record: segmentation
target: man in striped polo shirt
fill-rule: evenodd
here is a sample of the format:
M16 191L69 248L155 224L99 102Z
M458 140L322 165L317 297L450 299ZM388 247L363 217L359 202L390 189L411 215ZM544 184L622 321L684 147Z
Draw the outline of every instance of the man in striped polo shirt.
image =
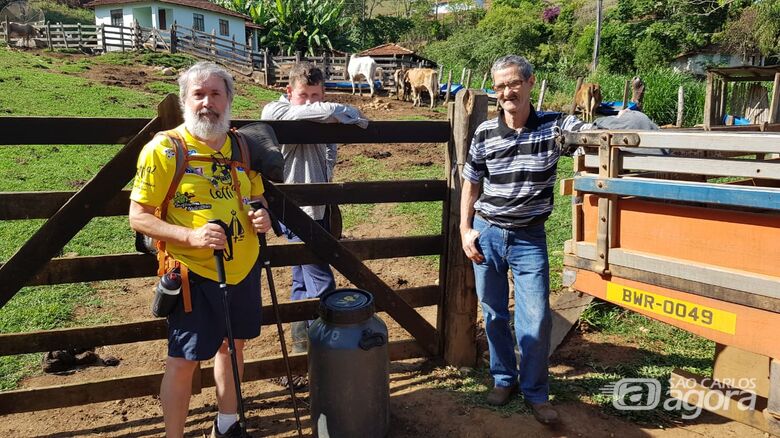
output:
M558 422L558 414L548 401L548 359L551 325L551 312L549 304L549 267L544 223L553 210L553 198L557 163L561 153L555 139L564 131L577 131L593 127L570 115L536 112L531 105L530 95L535 82L533 67L524 57L509 55L496 60L491 69L495 91L502 108L497 118L482 123L476 130L464 170L460 229L464 252L474 265L477 293L482 307L490 355L490 370L494 380L494 388L487 397L488 404L504 405L519 388L537 420L545 425ZM514 326L522 360L518 369L509 322L508 297L509 293L508 270L513 273L515 306Z

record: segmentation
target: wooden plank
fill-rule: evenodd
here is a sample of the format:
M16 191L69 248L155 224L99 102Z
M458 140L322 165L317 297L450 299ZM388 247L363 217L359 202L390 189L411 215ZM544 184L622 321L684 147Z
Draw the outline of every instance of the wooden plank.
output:
M157 262L154 256L137 253L99 256L89 256L53 259L43 266L26 284L27 286L57 284L156 276ZM368 260L429 255L440 255L444 237L438 235L346 240L341 243L362 260ZM304 244L289 243L269 246L269 253L272 267L280 267L321 262Z
M562 342L579 318L582 313L593 300L593 296L573 291L567 291L563 290L555 294L555 301L551 303L552 319L552 327L551 331L549 355L551 356Z
M344 204L357 204L399 202L442 201L446 194L446 182L442 180L410 180L408 181L385 181L305 184L278 184L279 189L292 198L299 205ZM0 220L47 218L54 214L75 192L58 191L54 192L0 192ZM107 201L97 214L99 216L125 216L128 212L130 190L123 190Z
M119 377L87 382L0 392L0 415L43 410L101 402L153 395L158 394L163 372L152 372L144 374L126 377ZM250 360L246 361L243 381L248 382L286 375L284 360L280 355L271 358ZM388 343L388 352L391 361L422 357L429 357L428 353L413 340L401 340ZM290 365L293 373L306 374L308 367L306 354L290 354ZM210 387L214 386L212 365L201 369L201 387Z
M302 121L264 121L272 126L280 143L306 144L311 143L337 143L341 144L358 143L439 143L448 141L450 136L450 124L445 121L371 121L365 130L355 125L347 125L330 123L326 124ZM232 123L237 127L254 121L248 120L237 120Z
M698 175L742 177L749 178L780 179L780 162L775 162L759 160L729 159L713 159L671 156L664 156L646 155L623 152L620 156L620 165L625 169L661 172L672 172ZM585 155L586 166L593 167L598 166L598 158L593 155Z
M0 269L0 283L4 286L0 293L0 307L4 306L29 280L42 267L63 248L66 243L94 217L97 208L125 185L133 176L138 155L141 149L152 137L154 132L177 125L163 115L154 119L147 125L76 194L29 239ZM178 99L169 95L157 108L163 114L169 111L180 111Z
M154 319L139 322L39 331L20 333L0 334L0 356L42 352L70 348L87 348L163 339L167 339L166 319ZM279 305L280 318L283 323L313 319L317 318L319 299L311 299L283 303ZM441 294L439 286L431 285L396 290L397 294L412 307L424 307L438 304ZM271 304L262 307L262 325L272 325L277 322ZM149 300L151 306L152 293L150 289Z
M723 131L711 132L692 130L666 130L629 132L615 131L610 131L613 135L611 145L616 146L628 146L630 142L632 147L658 149L690 149L711 151L736 152L744 154L757 153L780 153L780 134L768 133L740 132L736 129L728 129ZM598 146L600 137L604 131L586 131L575 133L564 133L565 143L570 144Z
M125 143L148 123L149 119L115 118L18 117L0 117L0 132L5 133L0 138L0 145L33 144L118 144ZM449 122L441 121L372 121L366 130L354 125L330 124L300 121L266 121L274 130L280 143L337 143L341 144L354 143L439 143L448 141L450 134ZM239 127L258 120L233 120L233 125Z
M576 273L576 279L573 285L574 289L627 308L633 311L709 339L715 342L736 347L759 354L771 357L780 356L780 347L774 335L780 328L780 313L775 313L760 309L752 308L675 289L666 288L617 276L615 273L606 277L590 271L579 269ZM657 295L655 301L659 304L663 301L684 303L685 308L706 308L713 309L733 318L733 334L717 328L694 323L676 318L670 314L660 312L661 306L649 306L648 301L638 304L625 302L622 297L611 298L607 296L608 282L618 287L642 291Z
M0 117L0 132L4 132L0 139L0 145L33 144L125 144L149 123L151 119L135 118L89 118L67 117Z
M439 353L438 334L432 325L405 302L393 293L392 289L365 265L361 260L315 222L269 181L265 181L265 196L271 211L277 215L293 233L297 235L320 259L334 267L357 287L371 292L377 304L383 308L429 352L434 355Z
M780 123L780 72L776 72L774 77L772 93L772 97L770 101L770 115L768 121L769 124L773 124Z
M620 240L622 249L645 253L651 255L681 259L754 274L780 277L780 265L775 261L780 260L780 247L776 244L780 239L780 215L776 213L752 213L743 211L656 202L639 199L622 199L620 211ZM587 195L582 205L585 212L585 241L595 242L595 200Z
M780 276L755 275L748 272L731 269L725 269L721 266L696 262L691 260L658 255L619 248L613 248L610 253L615 257L611 259L616 265L661 274L677 277L701 283L707 283L717 286L763 296L780 300ZM576 246L576 252L578 256L592 260L597 261L595 245L580 241Z
M758 395L765 398L769 397L770 366L771 358L727 345L716 344L712 377L721 382L728 382L729 386L754 392Z
M697 282L678 277L625 267L614 263L610 272L615 276L661 287L685 292L722 301L776 313L780 313L780 300L755 294L751 294L740 290L726 288L708 283ZM595 272L595 262L589 259L571 254L565 254L564 259L564 275L576 276L576 270L569 268L575 268Z
M575 179L575 190L591 193L625 196L634 196L655 199L689 202L696 202L719 205L771 210L780 210L780 190L773 188L752 187L702 183L683 181L614 178L604 179L581 175Z

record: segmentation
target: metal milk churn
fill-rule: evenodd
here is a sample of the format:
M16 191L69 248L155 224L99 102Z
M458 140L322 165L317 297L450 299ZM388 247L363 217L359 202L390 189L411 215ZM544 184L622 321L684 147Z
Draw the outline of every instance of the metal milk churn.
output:
M311 414L314 436L322 438L370 438L386 436L389 426L389 361L387 341L388 332L385 323L376 315L373 297L370 293L357 289L337 289L320 296L319 317L309 329L308 355Z

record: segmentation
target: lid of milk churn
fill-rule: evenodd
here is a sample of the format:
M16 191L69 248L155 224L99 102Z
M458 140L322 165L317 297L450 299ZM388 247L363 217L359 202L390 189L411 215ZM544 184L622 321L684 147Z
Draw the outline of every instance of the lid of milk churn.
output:
M337 324L352 324L364 321L371 317L375 313L375 308L373 296L369 292L358 289L336 289L322 295L320 299L319 314L324 321Z

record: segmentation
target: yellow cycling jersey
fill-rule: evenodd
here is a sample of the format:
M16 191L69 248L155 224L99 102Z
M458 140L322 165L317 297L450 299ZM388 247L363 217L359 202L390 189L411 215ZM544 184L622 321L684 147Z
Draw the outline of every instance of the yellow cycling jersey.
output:
M219 219L228 225L230 243L224 252L226 277L228 284L237 284L247 275L256 262L259 252L259 242L248 217L250 199L263 194L264 188L259 173L237 166L235 174L239 181L240 199L233 183L229 165L218 163L211 158L231 159L232 152L231 141L229 136L218 153L194 137L181 125L175 129L185 141L189 156L209 158L207 161L189 161L180 183L167 207L166 222L192 229L199 228L212 219ZM165 198L176 171L176 162L173 143L166 136L158 135L144 147L139 156L136 174L130 199L146 206L159 207ZM216 267L212 250L166 243L166 250L178 261L187 266L190 271L218 282Z

